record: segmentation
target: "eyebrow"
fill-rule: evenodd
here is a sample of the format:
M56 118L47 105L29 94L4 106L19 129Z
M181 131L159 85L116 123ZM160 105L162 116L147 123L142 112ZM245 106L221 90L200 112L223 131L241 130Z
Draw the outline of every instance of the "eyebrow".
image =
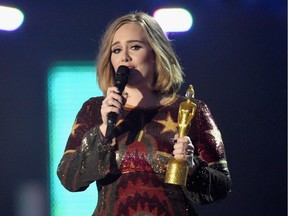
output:
M138 42L144 44L144 41L140 40L128 40L127 43L131 43ZM118 44L121 44L119 43L121 42L117 41L115 42L110 46L112 47Z

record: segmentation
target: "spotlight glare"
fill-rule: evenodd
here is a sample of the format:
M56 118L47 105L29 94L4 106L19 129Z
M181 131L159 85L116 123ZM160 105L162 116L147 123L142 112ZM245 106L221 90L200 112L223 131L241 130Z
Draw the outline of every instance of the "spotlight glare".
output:
M19 28L22 23L23 23L24 17L23 13L18 9L16 8L8 7L4 6L0 6L0 30L11 31L13 31Z
M190 13L186 9L178 8L165 8L157 10L156 10L153 15L155 19L160 25L165 32L183 32L187 31L191 28L193 23L193 19Z

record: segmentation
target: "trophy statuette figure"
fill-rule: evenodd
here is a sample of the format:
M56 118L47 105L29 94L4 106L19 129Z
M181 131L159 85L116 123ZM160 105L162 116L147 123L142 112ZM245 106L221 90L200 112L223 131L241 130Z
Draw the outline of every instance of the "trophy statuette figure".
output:
M196 104L192 102L192 98L194 98L195 93L192 85L189 85L189 87L186 92L185 96L187 100L181 103L179 107L178 118L178 123L179 137L182 137L187 136L188 133L190 128L191 122L195 115L197 106ZM173 158L169 160L166 171L165 179L165 183L180 185L186 186L187 179L189 168L188 164L185 160L181 160Z

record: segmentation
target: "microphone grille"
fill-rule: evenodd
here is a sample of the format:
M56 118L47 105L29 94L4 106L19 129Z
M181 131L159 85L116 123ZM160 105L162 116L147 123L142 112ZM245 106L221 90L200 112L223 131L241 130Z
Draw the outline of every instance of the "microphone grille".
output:
M127 66L121 65L118 69L116 73L115 74L114 81L115 79L115 86L118 87L118 88L121 93L124 89L126 84L127 84L128 80L128 75L129 77L130 70Z
M129 75L130 69L126 66L122 65L118 67L117 74L123 74L123 75L128 77Z

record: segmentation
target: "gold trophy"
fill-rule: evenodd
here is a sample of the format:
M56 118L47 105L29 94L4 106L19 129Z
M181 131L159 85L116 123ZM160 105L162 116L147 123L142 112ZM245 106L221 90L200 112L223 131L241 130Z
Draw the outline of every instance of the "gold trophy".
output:
M179 137L182 137L187 136L188 133L190 128L191 122L195 115L197 106L196 104L192 102L192 98L194 98L195 93L192 85L189 85L189 87L186 92L185 96L187 100L181 103L179 108L178 117L178 123ZM171 159L170 159L167 166L165 179L165 183L180 185L186 186L187 178L189 169L188 164L185 160L178 160L174 158L173 158Z

